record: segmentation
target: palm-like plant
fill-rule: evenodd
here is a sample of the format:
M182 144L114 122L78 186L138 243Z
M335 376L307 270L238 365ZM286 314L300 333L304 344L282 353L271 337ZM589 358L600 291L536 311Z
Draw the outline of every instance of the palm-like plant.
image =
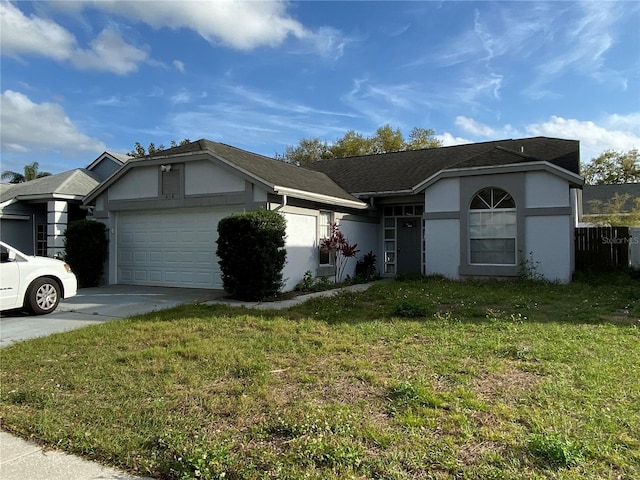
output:
M3 171L1 175L2 180L7 180L11 183L21 183L33 180L39 178L52 175L50 172L39 172L39 162L33 162L24 166L24 174L18 172L10 171Z

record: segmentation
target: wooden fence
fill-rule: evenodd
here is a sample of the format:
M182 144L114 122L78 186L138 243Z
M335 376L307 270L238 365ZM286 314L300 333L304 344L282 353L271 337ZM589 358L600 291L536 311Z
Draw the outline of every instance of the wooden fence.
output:
M579 271L594 270L611 270L628 267L629 265L629 252L630 242L629 227L580 227L575 229L575 269Z

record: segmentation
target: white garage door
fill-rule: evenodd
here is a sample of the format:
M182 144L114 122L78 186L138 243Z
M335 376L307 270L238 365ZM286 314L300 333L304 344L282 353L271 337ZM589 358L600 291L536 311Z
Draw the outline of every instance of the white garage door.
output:
M118 283L138 285L171 286L197 288L222 288L218 259L216 255L217 225L219 220L231 213L228 209L210 209L184 209L165 211L147 211L123 212L118 215L117 238Z

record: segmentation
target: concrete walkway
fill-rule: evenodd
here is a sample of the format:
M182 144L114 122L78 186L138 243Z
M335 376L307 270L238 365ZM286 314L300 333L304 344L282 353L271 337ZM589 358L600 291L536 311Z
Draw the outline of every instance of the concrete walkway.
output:
M0 430L0 480L7 480L144 480L154 480L147 477L136 477L120 471L59 451L45 449L35 443L26 441ZM373 284L369 283L350 286L344 288L301 295L288 300L273 302L243 302L223 299L207 300L200 303L206 304L225 304L231 306L259 309L285 309L302 303L312 298L331 296L343 291L364 291ZM174 307L173 302L160 305L156 304L155 309Z
M123 480L141 480L141 477L135 477L128 474L63 452L52 450L46 450L34 443L28 442L3 431L0 431L0 479L5 480Z

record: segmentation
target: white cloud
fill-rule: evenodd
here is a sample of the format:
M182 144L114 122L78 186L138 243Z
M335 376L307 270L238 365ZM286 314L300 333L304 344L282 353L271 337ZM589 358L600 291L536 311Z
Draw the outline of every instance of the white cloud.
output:
M343 102L358 112L365 118L379 125L389 123L395 125L402 124L401 118L406 118L407 112L420 112L431 107L432 95L423 86L416 83L378 84L365 79L355 79L351 90L341 98Z
M39 55L59 61L69 61L77 68L91 70L105 71L123 75L137 70L138 64L144 61L149 61L147 52L125 42L115 30L105 29L94 39L90 43L90 48L84 49L78 46L75 36L70 32L52 20L32 15L27 17L12 3L4 1L0 5L0 30L2 34L2 54L20 57L24 55Z
M446 147L447 146L452 146L464 144L473 143L472 140L467 139L463 137L458 137L448 132L444 132L446 133L435 135L434 137L442 142L442 146Z
M267 2L229 0L231 1L213 1L179 2L172 1L144 2L101 1L90 3L93 7L121 15L133 20L141 21L157 29L164 28L176 29L186 28L196 32L212 44L223 44L241 50L248 50L263 46L275 47L279 45L290 35L302 39L311 35L305 27L286 13L287 3L281 1Z
M462 116L458 116L455 120L455 124L466 132L470 133L477 136L484 137L495 137L496 132L493 128L489 126L476 121L474 119Z
M147 60L148 54L144 51L125 42L118 33L112 30L105 29L91 42L90 49L79 49L75 51L70 61L78 68L82 69L104 71L112 72L117 74L124 75L136 71L139 63Z
M486 125L471 118L460 116L456 118L455 125L474 137L473 141L492 139L543 136L576 140L580 141L582 162L586 162L607 150L627 151L636 148L640 148L640 122L640 112L626 115L612 114L596 121L586 121L575 119L569 119L558 116L551 116L548 120L529 124L516 128L509 124L493 126ZM446 133L440 137L448 142L455 142L456 138L452 134Z
M76 45L76 39L71 33L51 20L32 15L28 17L23 14L21 10L8 1L1 1L0 6L0 28L2 43L2 54L17 56L25 54L34 54L52 58L59 61L68 59Z
M525 130L527 135L559 137L579 140L581 145L581 155L584 162L599 155L606 150L627 151L636 148L640 148L640 136L628 130L611 129L591 121L582 121L575 119L567 119L557 116L552 116L548 121L526 125ZM607 118L602 122L607 124ZM633 113L632 117L638 115Z
M86 152L98 153L106 148L103 143L80 132L65 113L62 107L58 104L44 102L39 104L34 102L24 94L10 90L5 90L0 97L0 122L2 126L1 147L3 151L20 152L40 152L61 151L71 155Z
M171 97L170 99L173 104L183 104L188 103L190 102L192 97L190 92L184 88L179 91L179 92L172 96Z
M182 73L186 72L185 71L185 66L184 62L178 60L174 60L173 63L174 67Z

